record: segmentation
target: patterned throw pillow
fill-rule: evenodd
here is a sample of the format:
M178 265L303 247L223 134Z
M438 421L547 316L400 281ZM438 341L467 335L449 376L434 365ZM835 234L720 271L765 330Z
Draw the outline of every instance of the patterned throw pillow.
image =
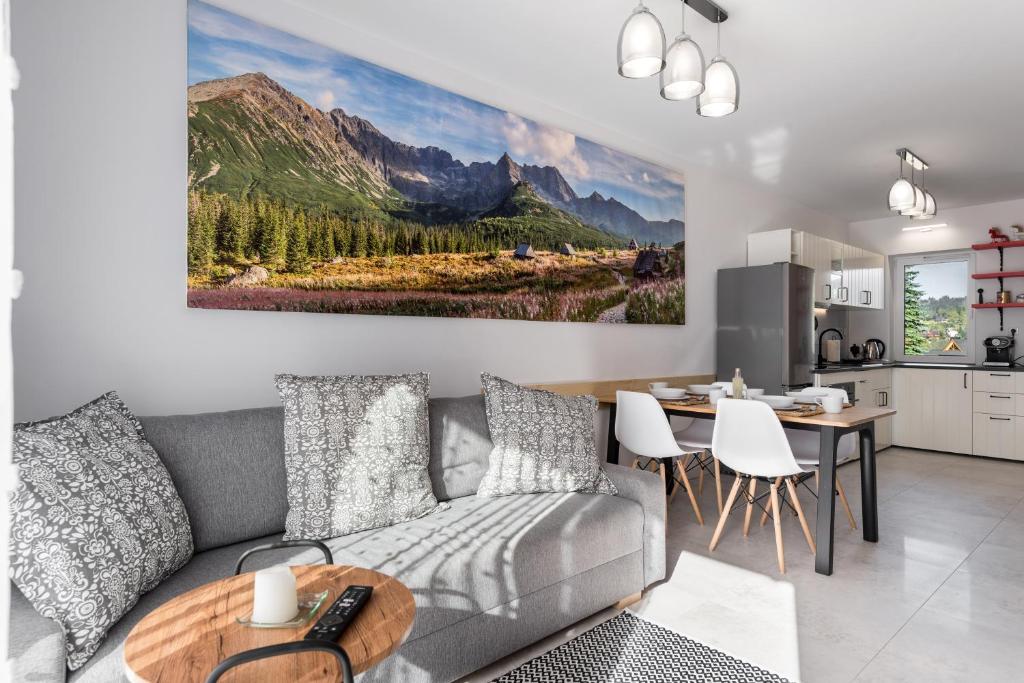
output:
M411 375L312 377L279 375L274 378L285 408L285 460L289 509L285 525L285 539L316 539L333 538L362 530L383 527L420 517L440 508L432 490L427 468L429 455L428 408L429 380L425 373Z
M167 470L145 438L140 423L113 391L63 417L13 426L13 461L20 477L11 504L11 578L39 613L58 622L64 631L68 667L73 670L83 665L99 646L110 628L146 593L187 562L194 553L189 519Z
M488 469L478 489L478 496L496 496L542 492L578 492L616 494L616 489L601 468L597 456L594 429L597 401L591 396L562 396L551 392L526 388L483 372L482 377L489 430L494 446L490 456Z

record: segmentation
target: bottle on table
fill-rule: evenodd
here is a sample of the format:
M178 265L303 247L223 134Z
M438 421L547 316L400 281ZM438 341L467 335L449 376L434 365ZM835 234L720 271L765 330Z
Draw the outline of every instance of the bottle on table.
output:
M733 398L745 398L744 393L744 380L741 374L740 368L736 368L734 376L732 380L732 394Z

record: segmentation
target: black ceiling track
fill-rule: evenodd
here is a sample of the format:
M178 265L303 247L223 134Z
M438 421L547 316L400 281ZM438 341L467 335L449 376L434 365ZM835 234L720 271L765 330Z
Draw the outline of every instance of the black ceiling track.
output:
M721 7L711 0L683 0L683 2L711 22L716 23L725 22L728 18L728 13Z

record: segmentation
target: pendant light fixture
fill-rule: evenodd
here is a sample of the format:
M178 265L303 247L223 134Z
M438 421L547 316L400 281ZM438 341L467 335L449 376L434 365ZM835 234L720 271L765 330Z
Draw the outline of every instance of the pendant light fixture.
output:
M704 80L705 64L702 50L685 31L686 2L681 2L682 10L682 17L680 33L666 52L666 64L660 75L661 86L660 93L664 99L675 101L688 99L699 95L705 89Z
M924 212L926 204L926 200L924 192L916 183L914 174L915 170L914 165L911 164L912 177L911 180L913 186L914 202L912 206L899 212L901 216L911 217L921 216Z
M618 70L620 75L627 78L645 78L658 73L665 67L665 35L661 24L655 15L646 8L641 0L621 29L618 44Z
M914 206L914 187L912 183L905 178L903 174L904 160L900 156L899 163L899 177L892 186L889 192L889 210L896 212L901 212Z
M721 16L717 22L716 55L707 67L704 80L705 90L700 94L697 104L697 114L706 117L722 117L733 113L738 110L739 96L739 85L738 76L734 68L721 54Z

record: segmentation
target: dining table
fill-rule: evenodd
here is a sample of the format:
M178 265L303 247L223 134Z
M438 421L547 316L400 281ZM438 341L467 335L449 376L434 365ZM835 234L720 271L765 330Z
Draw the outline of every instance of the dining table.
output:
M839 440L847 434L856 433L859 437L863 539L876 544L879 540L875 435L875 421L897 414L895 409L852 405L835 414L824 413L802 416L789 415L777 412L780 421L786 429L816 431L819 435L819 484L815 533L816 541L815 569L818 574L832 575L833 569L837 455ZM594 396L608 411L608 421L606 461L615 465L619 460L619 443L615 436L616 394L618 390L643 391L650 381L663 380L667 378L587 382L553 385L531 385L565 394L587 393ZM699 419L715 419L716 408L708 403L690 404L684 401L658 401L667 415ZM670 386L683 386L701 382L706 376L669 378Z

